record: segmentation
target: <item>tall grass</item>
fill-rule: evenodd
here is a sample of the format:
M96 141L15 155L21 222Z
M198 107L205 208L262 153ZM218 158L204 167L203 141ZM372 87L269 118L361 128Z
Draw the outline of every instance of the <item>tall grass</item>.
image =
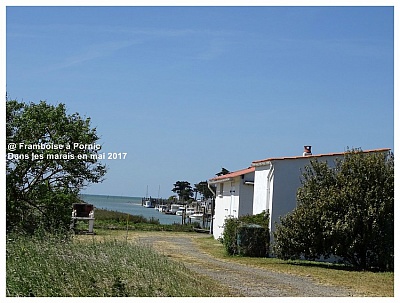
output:
M188 232L193 231L193 227L198 227L198 223L190 224L160 224L158 219L154 218L146 218L141 215L133 215L120 212L101 209L96 209L95 214L95 230L96 232L100 229L118 230L119 229L135 230L150 231L165 231ZM87 223L78 222L77 229L87 229Z
M95 241L75 241L50 238L43 239L7 236L6 296L36 296L91 297L150 296L154 297L165 296L221 296L217 289L205 281L198 278L180 263L174 262L158 254L149 247L140 246L134 243L113 240Z
M160 224L159 220L153 217L148 219L141 215L136 215L128 214L116 211L109 210L103 209L96 209L95 214L96 220L101 221L110 221L121 222L126 223L127 221L130 223L139 223Z

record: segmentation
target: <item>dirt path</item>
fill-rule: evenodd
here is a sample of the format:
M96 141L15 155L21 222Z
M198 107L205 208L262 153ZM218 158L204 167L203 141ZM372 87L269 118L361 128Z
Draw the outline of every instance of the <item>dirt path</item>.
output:
M132 237L138 242L150 245L160 252L174 259L182 262L191 270L208 277L229 288L232 296L259 297L328 297L332 296L337 297L358 296L350 290L319 284L314 281L310 278L275 272L264 269L244 265L215 258L201 251L192 239L200 237L209 237L209 234L181 234L155 233L138 233Z

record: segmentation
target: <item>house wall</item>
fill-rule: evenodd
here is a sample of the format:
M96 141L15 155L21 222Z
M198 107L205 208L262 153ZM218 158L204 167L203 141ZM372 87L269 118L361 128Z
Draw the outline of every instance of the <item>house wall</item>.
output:
M215 212L213 226L213 234L215 239L222 237L223 229L225 218L232 216L237 218L238 208L238 198L239 190L240 189L236 190L236 182L226 181L228 182L217 183L217 189L215 203ZM223 195L220 194L220 189L222 183L223 185ZM234 187L236 191L232 192L232 187Z
M244 178L239 181L239 211L238 216L248 215L249 214L253 214L253 205L254 189L254 185L246 184L245 185L245 181L253 181L254 183L254 171L253 173L244 175Z
M270 171L270 166L262 166L260 167L255 167L254 187L253 210L253 214L258 214L262 212L264 210L268 209L267 202L267 187L268 185L267 178Z
M310 165L310 161L314 157L300 157L294 159L276 160L272 160L270 165L256 167L255 172L255 187L253 205L253 214L258 214L267 209L270 214L270 219L271 241L273 241L273 233L275 229L275 224L280 222L280 217L284 216L295 208L297 204L296 194L298 189L301 185L302 172L306 165ZM318 157L318 161L326 161L328 165L333 166L336 158L340 158L343 156L325 156L323 157Z
M223 195L220 195L220 189L221 183L217 183L217 187L215 203L215 212L213 226L213 235L215 239L222 237L224 228L225 219L231 217L237 218L240 216L248 214L252 214L253 203L253 185L244 185L244 181L254 181L254 173L244 175L243 180L241 176L235 178L231 181L223 182Z
M290 212L296 207L297 203L296 197L298 188L301 186L301 169L302 169L311 162L309 158L302 159L292 159L276 161L273 162L274 170L274 188L270 212L270 229L273 234L276 222L280 222L280 217L285 215Z

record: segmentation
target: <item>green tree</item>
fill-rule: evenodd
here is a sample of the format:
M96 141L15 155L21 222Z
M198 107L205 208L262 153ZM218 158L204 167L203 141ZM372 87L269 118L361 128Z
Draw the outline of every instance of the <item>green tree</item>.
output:
M50 105L43 101L37 104L33 103L28 104L12 100L6 102L6 140L7 146L6 175L7 231L18 229L28 232L33 232L40 226L50 230L57 228L63 229L69 226L72 203L79 201L78 196L79 191L90 183L101 182L102 178L106 172L106 167L98 162L97 156L101 147L95 143L99 138L96 133L96 129L91 127L89 118L83 118L77 113L67 115L65 104Z
M185 181L178 181L174 184L174 189L173 187L172 191L179 195L179 200L182 202L189 200L192 196L193 198L193 190L189 182Z
M199 192L205 199L208 199L213 197L213 195L208 186L208 185L207 181L202 181L197 184L195 184L195 191ZM214 188L214 193L215 191L215 185L212 185L212 188Z
M293 259L301 257L312 259L334 255L340 258L345 262L361 269L372 269L389 270L393 269L394 255L394 159L393 154L386 152L373 152L367 153L360 150L352 150L345 153L343 159L337 159L335 167L330 167L327 163L314 160L304 169L302 185L299 189L297 195L298 205L295 210L281 219L281 223L276 225L274 251L278 258Z
M230 173L230 171L225 168L222 168L220 172L215 174L217 175L215 176L220 176L225 175Z

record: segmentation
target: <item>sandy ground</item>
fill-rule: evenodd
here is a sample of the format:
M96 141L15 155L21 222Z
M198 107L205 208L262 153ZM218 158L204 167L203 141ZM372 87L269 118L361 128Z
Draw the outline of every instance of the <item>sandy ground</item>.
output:
M209 234L201 234L195 233L185 234L150 232L148 233L130 233L129 238L143 244L150 245L158 251L169 257L184 263L189 269L214 280L221 285L228 287L232 296L245 297L345 297L358 296L351 290L320 284L310 278L275 272L220 259L217 259L200 250L193 240L199 237L209 237Z

